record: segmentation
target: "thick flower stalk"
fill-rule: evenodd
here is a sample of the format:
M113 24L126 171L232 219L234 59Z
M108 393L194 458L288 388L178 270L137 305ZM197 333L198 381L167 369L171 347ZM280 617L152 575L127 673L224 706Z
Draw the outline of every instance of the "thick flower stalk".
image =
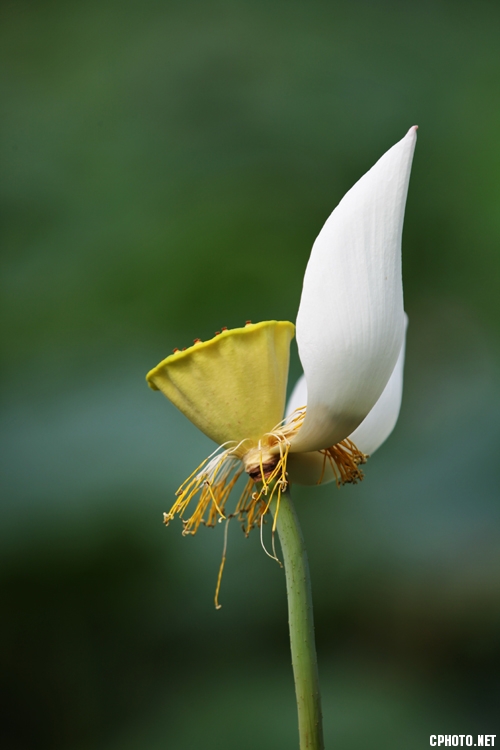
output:
M401 267L401 243L404 212L417 130L415 126L356 183L330 215L315 242L307 265L296 323L297 344L304 374L299 380L285 409L290 344L295 325L285 321L248 322L244 327L219 332L212 338L170 355L146 375L150 386L162 392L202 431L219 446L180 486L176 500L164 519L167 524L178 514L182 519L185 534L195 534L201 524L212 526L219 520L237 516L248 534L253 527L262 527L268 513L274 512L273 533L279 523L280 502L289 484L355 483L363 477L361 466L391 433L398 416L401 401L406 317L404 312ZM235 506L229 507L230 493L244 473L248 480ZM301 737L301 747L322 747L318 733L313 744ZM287 510L288 521L295 515Z

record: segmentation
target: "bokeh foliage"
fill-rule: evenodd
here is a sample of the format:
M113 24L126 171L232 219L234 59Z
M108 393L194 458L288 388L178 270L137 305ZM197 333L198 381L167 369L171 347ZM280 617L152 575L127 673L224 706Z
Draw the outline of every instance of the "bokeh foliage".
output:
M162 528L161 517L178 485L212 446L143 383L144 373L172 349L249 319L294 319L311 242L334 205L359 176L415 122L420 128L405 225L404 272L406 306L410 316L405 402L397 432L369 464L363 486L295 492L310 550L328 741L344 748L421 748L433 732L495 733L500 671L500 572L498 335L500 331L500 191L499 6L491 2L313 2L240 0L212 2L10 2L0 8L2 73L2 283L4 496L0 587L5 604L0 651L5 674L2 728L8 749L98 750L287 747L296 741L282 573L261 551L258 541L232 530L220 612L212 611L212 598L222 545L221 528L181 540L178 527ZM300 373L295 351L291 381Z

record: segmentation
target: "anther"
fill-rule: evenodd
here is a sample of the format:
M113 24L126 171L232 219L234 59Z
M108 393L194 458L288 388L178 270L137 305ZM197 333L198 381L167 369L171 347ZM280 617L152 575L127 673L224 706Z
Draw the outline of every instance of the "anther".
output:
M196 339L195 338L193 342L194 344L198 343L201 343L201 339L197 338Z
M245 325L251 325L252 323L252 321L251 320L247 320L245 323Z
M186 351L187 346L186 348L185 346L182 350L182 351Z
M178 348L174 348L173 351L173 353L175 353L179 351L179 350Z
M222 326L221 331L227 331L228 329L227 327L223 327Z
M215 337L216 336L220 335L220 331L216 331L215 333Z

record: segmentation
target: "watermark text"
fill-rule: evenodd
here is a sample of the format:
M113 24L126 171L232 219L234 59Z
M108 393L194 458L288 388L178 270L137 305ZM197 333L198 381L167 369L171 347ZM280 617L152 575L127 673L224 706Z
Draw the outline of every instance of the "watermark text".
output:
M457 746L461 747L466 746L471 747L494 747L496 735L487 734L478 736L459 734L461 735L430 735L430 745L433 747L438 747L442 746L446 747Z

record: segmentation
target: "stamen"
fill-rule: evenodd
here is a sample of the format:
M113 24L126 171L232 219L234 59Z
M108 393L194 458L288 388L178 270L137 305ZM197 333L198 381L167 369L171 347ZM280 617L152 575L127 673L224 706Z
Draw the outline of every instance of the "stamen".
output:
M259 463L261 474L262 481L264 489L264 494L267 494L266 479L263 466L262 453L261 441L260 440L258 445L259 457Z
M272 534L272 548L274 556L274 558L278 563L281 568L283 568L283 564L282 563L277 556L275 544L275 532L273 529Z
M212 500L218 512L222 519L226 519L226 517L222 511L217 503L217 501L212 489L212 487L209 481L205 479L205 486L208 487Z
M279 563L281 567L283 567L281 563L277 557L274 545L274 535L273 533L272 542L273 554L270 554L265 546L263 538L263 525L264 515L262 515L260 521L260 537L261 545L263 549L267 556Z
M273 537L273 546L274 544L274 534L276 530L277 525L277 521L279 512L281 496L281 490L278 485L278 492L276 510L274 517L272 529Z
M230 518L229 517L226 521L224 533L224 540L222 558L219 570L214 600L216 610L220 609L222 605L220 604L218 600L222 578L224 568L226 559L227 546L228 534L228 530Z
M283 567L282 562L278 559L275 546L275 533L277 526L277 522L279 513L281 496L281 490L278 486L278 495L275 515L274 516L274 520L272 530L272 547L275 559L279 564L282 569Z
M360 451L352 441L347 438L337 444L319 452L324 455L323 467L318 483L319 485L323 481L326 465L326 461L328 460L336 481L337 486L348 483L356 484L359 481L363 481L364 475L359 465L366 463L368 456Z

